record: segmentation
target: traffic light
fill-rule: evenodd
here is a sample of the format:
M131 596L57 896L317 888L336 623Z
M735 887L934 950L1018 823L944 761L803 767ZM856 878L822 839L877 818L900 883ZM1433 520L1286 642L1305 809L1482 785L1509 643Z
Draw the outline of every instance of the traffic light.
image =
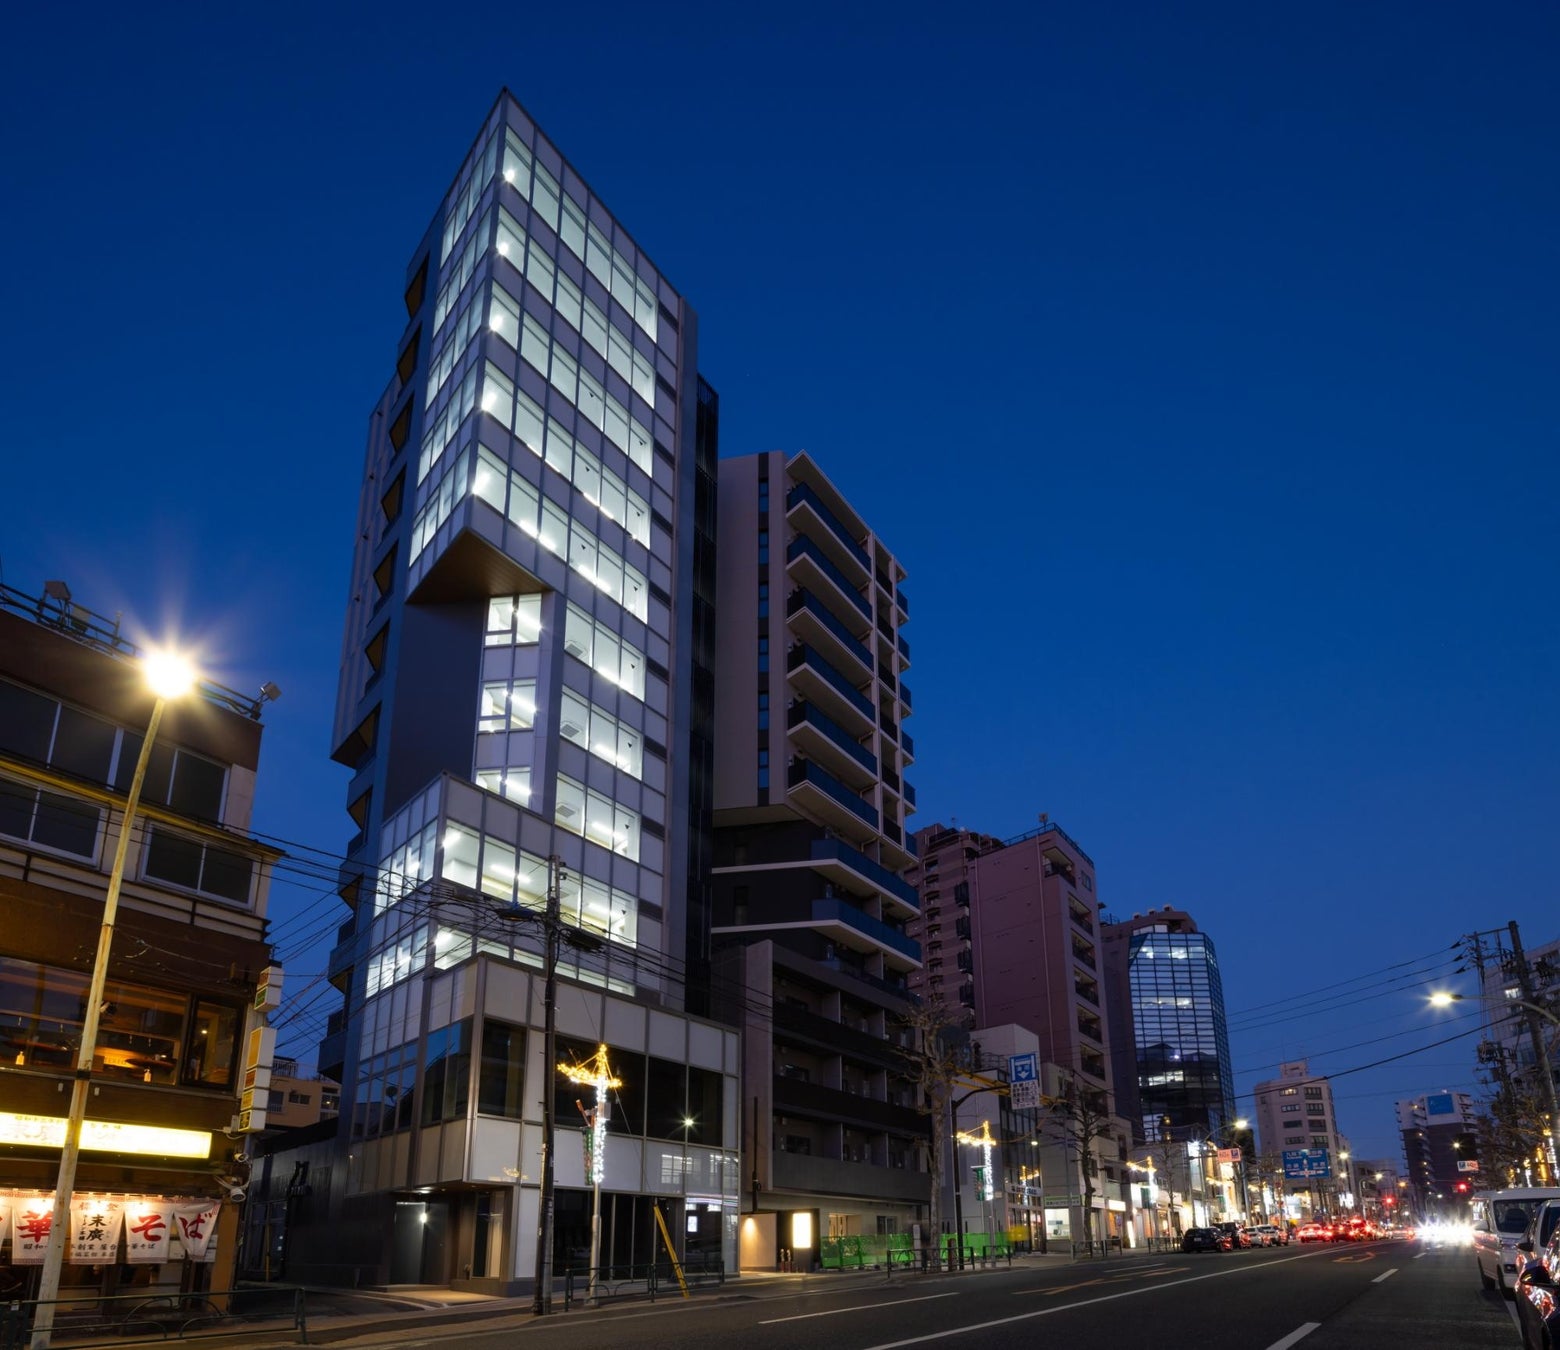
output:
M1470 1184L1465 1181L1457 1181L1455 1184L1455 1189L1458 1194L1466 1194L1470 1189Z

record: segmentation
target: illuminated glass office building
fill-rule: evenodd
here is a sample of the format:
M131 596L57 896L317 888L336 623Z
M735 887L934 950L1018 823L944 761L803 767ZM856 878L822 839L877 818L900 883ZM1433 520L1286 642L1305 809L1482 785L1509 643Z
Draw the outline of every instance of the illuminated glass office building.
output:
M592 1206L575 1084L549 1072L543 1051L543 922L549 888L555 888L564 925L558 1002L559 1060L584 1060L605 1043L614 1075L603 1169L602 1262L655 1260L662 1220L684 1257L735 1256L739 1110L737 1033L697 1015L708 956L716 395L697 375L697 314L507 91L490 110L405 273L405 316L390 382L370 419L336 711L333 757L352 771L346 802L357 827L339 889L349 908L328 973L346 999L320 1049L320 1071L342 1082L341 1133L311 1161L307 1197L285 1192L314 1228L289 1240L288 1276L334 1283L447 1283L498 1292L529 1284L535 1265L544 1096L552 1096L557 1123L555 1268L586 1266Z
M1134 1055L1117 1054L1117 1100L1147 1141L1162 1138L1167 1120L1172 1138L1183 1139L1202 1132L1217 1133L1234 1122L1234 1091L1221 975L1214 943L1185 912L1166 907L1120 922L1107 923L1103 928L1110 998L1130 1004Z

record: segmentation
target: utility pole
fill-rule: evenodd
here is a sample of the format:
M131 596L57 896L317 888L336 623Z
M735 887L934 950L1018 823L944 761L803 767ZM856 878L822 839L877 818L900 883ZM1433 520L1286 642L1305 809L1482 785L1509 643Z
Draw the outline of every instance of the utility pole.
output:
M548 858L548 880L544 926L544 1044L542 1114L542 1164L536 1244L535 1275L532 1309L533 1316L551 1313L552 1250L554 1218L554 1081L556 1070L556 970L559 952L561 867L558 854Z
M1540 1010L1536 1002L1536 992L1533 987L1530 968L1522 948L1517 921L1507 923L1511 940L1513 964L1521 992L1523 1009L1535 1062L1535 1070L1539 1075L1545 1090L1550 1126L1545 1152L1551 1185L1554 1181L1556 1160L1555 1149L1560 1137L1560 1101L1557 1096L1553 1070L1545 1047L1543 1034L1539 1024ZM1541 1014L1553 1021L1560 1022L1553 1014Z

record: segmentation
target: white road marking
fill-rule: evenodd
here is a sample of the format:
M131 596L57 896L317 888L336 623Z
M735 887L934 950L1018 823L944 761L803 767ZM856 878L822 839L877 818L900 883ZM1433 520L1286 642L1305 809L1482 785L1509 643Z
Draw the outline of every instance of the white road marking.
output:
M952 1297L954 1292L909 1299L902 1299L889 1302L879 1302L832 1310L761 1321L758 1325L769 1325L863 1311L872 1311L882 1308L943 1298Z
M1372 1280L1371 1283L1381 1283L1397 1272L1397 1268L1392 1268Z
M1311 1258L1311 1252L1267 1262L1247 1264L1181 1280L1152 1285L1006 1317L868 1347L864 1350L897 1350L901 1347L947 1338L960 1334L980 1331L1112 1301L1180 1287L1186 1284L1259 1270L1267 1270L1270 1265ZM1291 1340L1269 1349L1276 1350L1295 1342ZM1308 1324L1301 1334L1305 1334L1319 1324Z
M1272 1344L1267 1350L1287 1350L1313 1331L1320 1327L1320 1323L1310 1322L1304 1324L1295 1331L1282 1339Z

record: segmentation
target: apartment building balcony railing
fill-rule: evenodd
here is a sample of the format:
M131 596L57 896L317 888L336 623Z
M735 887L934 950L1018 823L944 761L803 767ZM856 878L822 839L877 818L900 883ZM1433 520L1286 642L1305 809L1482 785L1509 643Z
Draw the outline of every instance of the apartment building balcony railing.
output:
M909 733L905 732L901 729L898 739L906 755L911 757L914 753L914 742Z
M861 595L849 576L828 557L820 545L806 535L798 535L787 547L787 566L799 577L824 581L843 598L862 622L858 636L865 636L871 627L871 612L867 602Z
M916 791L913 786L907 782L904 785L903 794L904 800L912 807L916 805Z
M1055 835L1068 845L1086 862L1093 866L1092 859L1077 843L1073 838L1054 822L1049 822L1039 827L1004 841L1005 847L1033 839L1037 839L1049 834Z
M900 655L907 664L910 660L910 647L906 638L902 635L896 635L895 640L895 645Z
M914 887L888 869L843 841L836 839L812 841L810 855L814 862L838 864L872 883L880 892L897 900L913 911L919 912L920 906L919 897ZM818 868L824 875L828 875L829 868Z
M899 696L907 709L913 706L912 692L909 686L901 681L898 690Z
M896 592L895 596L896 604L907 620L910 618L910 607L908 598L902 590Z
M810 755L824 762L857 790L865 789L878 779L879 769L877 757L860 745L846 730L811 703L805 701L791 705L787 710L787 727L796 743Z
M833 666L815 649L805 644L800 644L787 652L787 671L792 683L806 696L815 700L843 723L853 713L866 720L869 728L873 720L873 704L849 679Z
M804 588L798 588L787 597L786 612L793 628L806 640L822 645L831 641L837 643L840 650L869 670L874 666L871 653L829 609L820 599Z
M920 944L896 928L838 897L824 897L812 901L812 919L815 924L832 931L837 940L857 951L879 949L887 956L898 956L907 965L919 967L921 960Z
M809 511L826 527L830 545L859 566L864 575L872 571L872 564L866 551L811 487L804 483L798 483L787 493L786 504L788 519Z
M1072 949L1075 959L1092 970L1098 968L1093 950L1079 943L1073 942Z
M863 825L875 832L879 823L877 810L860 796L816 764L806 760L797 760L789 766L787 774L787 792L811 802L813 813L842 828L859 832Z

